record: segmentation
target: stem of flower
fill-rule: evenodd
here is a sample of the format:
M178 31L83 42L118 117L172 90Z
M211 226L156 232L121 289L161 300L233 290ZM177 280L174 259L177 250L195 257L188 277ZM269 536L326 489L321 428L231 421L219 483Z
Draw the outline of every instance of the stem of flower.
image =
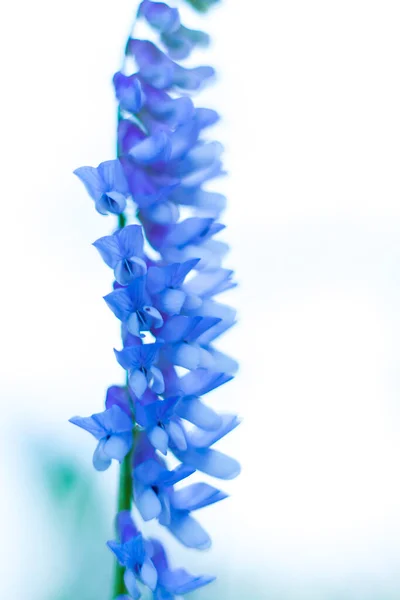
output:
M133 497L132 461L133 455L133 447L130 452L127 454L120 467L118 503L118 513L126 510L130 511L132 507ZM127 592L124 582L124 573L125 569L116 561L115 566L113 590L113 599L122 594L126 594Z

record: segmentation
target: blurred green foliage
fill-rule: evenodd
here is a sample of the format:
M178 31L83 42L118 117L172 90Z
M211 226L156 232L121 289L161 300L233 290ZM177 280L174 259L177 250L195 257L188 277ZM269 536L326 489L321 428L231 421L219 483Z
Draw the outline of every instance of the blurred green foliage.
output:
M200 12L204 13L206 12L216 4L220 1L218 0L186 0L193 8Z
M88 464L87 468L77 463L76 459L66 453L54 452L54 445L51 449L37 445L30 454L34 460L39 484L46 490L48 505L47 515L48 521L47 526L51 531L51 537L56 540L53 551L63 556L61 567L54 569L40 600L109 600L110 596L113 561L111 555L105 546L105 542L111 534L108 514L95 475Z

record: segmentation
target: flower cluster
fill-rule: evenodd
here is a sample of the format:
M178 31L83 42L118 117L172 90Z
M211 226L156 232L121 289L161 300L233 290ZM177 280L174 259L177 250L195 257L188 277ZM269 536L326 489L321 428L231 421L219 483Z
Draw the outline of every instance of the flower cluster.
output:
M86 418L74 417L71 422L90 432L98 441L93 460L96 470L107 470L114 458L131 477L117 517L118 541L107 542L124 572L122 585L114 590L120 599L140 598L140 585L148 586L157 600L169 600L209 583L213 577L195 577L182 570L171 569L160 541L143 539L129 513L133 501L143 521L155 519L188 548L205 549L212 543L207 533L193 515L194 511L225 499L227 494L211 485L196 481L185 486L179 484L198 471L223 480L235 477L241 470L237 461L215 449L214 444L239 424L236 415L218 413L202 400L203 396L232 379L237 366L235 361L214 348L214 340L234 324L235 311L213 298L233 286L232 272L220 266L228 246L214 237L223 227L218 218L225 205L225 196L204 188L208 181L222 174L221 143L203 140L203 131L218 121L218 114L211 109L196 107L189 92L198 90L214 76L214 70L206 65L188 69L175 61L187 58L194 48L208 45L208 34L182 26L178 10L162 2L142 0L136 20L144 22L155 32L163 51L151 41L129 37L124 66L113 78L118 107L118 156L95 167L81 167L74 172L84 184L99 213L118 215L119 228L112 234L99 239L93 244L115 277L113 290L103 298L121 324L122 348L115 351L116 359L126 373L126 386L110 386L107 392L104 411ZM204 11L212 1L187 0ZM171 470L166 461L171 453L180 465ZM128 218L130 202L135 206L135 222Z

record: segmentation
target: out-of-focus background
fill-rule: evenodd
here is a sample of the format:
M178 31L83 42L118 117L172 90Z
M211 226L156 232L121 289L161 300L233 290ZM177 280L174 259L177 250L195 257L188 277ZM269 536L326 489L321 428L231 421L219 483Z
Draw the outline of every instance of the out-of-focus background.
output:
M173 564L218 574L218 583L194 596L199 599L308 600L398 600L400 593L400 476L399 472L400 394L400 4L394 0L226 1L203 21L187 9L187 22L204 27L215 38L211 50L195 58L217 65L219 81L198 99L217 108L224 118L214 133L227 145L226 164L230 174L215 187L230 195L224 237L233 247L225 266L236 268L240 287L225 298L239 309L240 322L219 345L242 363L239 378L214 394L215 406L239 412L245 422L219 446L242 461L242 477L223 486L232 498L198 513L215 540L212 550L204 554L184 550L170 541ZM100 411L107 385L123 380L111 348L119 345L118 324L101 299L111 285L111 276L90 243L113 228L115 220L98 215L72 169L82 165L95 165L114 156L115 106L110 80L116 71L135 8L135 0L71 0L64 2L18 0L1 5L0 26L2 89L0 103L1 199L0 389L2 398L0 528L1 534L0 597L21 600L108 600L111 560L103 542L111 536L117 472L95 473L90 466L94 440L66 422L70 416Z

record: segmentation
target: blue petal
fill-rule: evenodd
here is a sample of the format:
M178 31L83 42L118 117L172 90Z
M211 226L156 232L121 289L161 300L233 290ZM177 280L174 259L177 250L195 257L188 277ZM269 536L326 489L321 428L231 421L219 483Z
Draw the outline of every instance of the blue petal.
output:
M165 33L161 36L163 42L167 47L169 56L176 60L181 60L189 56L193 48L197 46L201 47L205 47L209 44L210 38L207 34L201 31L189 29L181 25L176 31Z
M168 444L168 435L166 431L160 427L157 426L148 431L148 437L153 446L165 455L167 454Z
M105 443L103 449L104 453L111 458L118 460L121 463L129 451L132 446L132 434L117 434L110 437Z
M144 17L151 26L161 32L171 32L175 30L179 27L180 23L179 13L177 9L169 7L168 5L162 2L153 2L149 0L143 0L139 8L138 15Z
M222 424L222 417L215 412L209 407L204 404L197 396L190 396L182 399L176 409L177 414L200 428L209 431L217 430Z
M93 245L99 252L104 261L109 267L114 268L122 258L118 241L114 236L105 236L100 238L93 243Z
M143 366L142 361L142 348L141 344L136 346L128 346L124 348L120 351L114 350L118 363L126 370L131 369L139 369Z
M210 485L202 482L195 483L175 491L171 500L172 506L176 509L188 511L194 511L222 500L228 497L225 493Z
M147 165L162 161L166 161L169 159L171 151L171 146L169 138L164 131L159 131L154 134L149 136L131 148L129 154L136 163L140 165Z
M172 570L163 573L163 585L174 594L185 594L200 588L210 583L215 580L215 577L209 576L198 576L196 577L191 575L183 569Z
M130 400L130 396L128 391L126 387L116 386L110 386L107 391L106 400L106 408L109 409L114 405L118 406L129 416L131 415Z
M199 449L191 448L184 452L179 451L174 449L174 453L179 460L211 476L222 479L234 479L240 472L240 465L236 460L218 451L211 449Z
M165 389L164 381L162 373L157 367L152 366L150 370L151 376L150 388L157 394L163 394Z
M184 513L176 516L168 527L171 532L181 543L190 548L205 549L209 548L211 544L211 541L207 533L194 518Z
M151 324L151 326L157 329L161 328L163 325L163 319L159 311L154 307L148 306L144 306L143 308L143 312L145 316L145 320Z
M148 271L146 283L147 284L147 288L150 294L156 294L160 293L164 289L167 284L166 281L166 273L165 269L157 267L150 267Z
M195 117L199 125L202 129L213 125L218 122L220 118L218 113L214 109L206 108L199 107L195 109Z
M124 576L124 582L127 589L130 595L133 600L137 600L141 598L141 594L137 585L136 578L134 574L131 570L126 570Z
M167 245L175 246L181 248L190 243L194 243L201 238L205 238L213 224L213 220L212 219L196 217L191 217L179 223L172 228L165 241Z
M112 191L102 195L95 203L96 210L102 215L106 215L109 213L116 214L120 214L125 210L126 206L126 197L119 192Z
M142 227L138 225L127 225L115 233L114 235L117 239L121 252L121 257L127 258L138 257L143 257L143 248L144 240Z
M149 487L145 488L143 492L139 494L135 494L135 503L143 519L146 521L156 518L160 515L162 508L161 504L155 492Z
M92 199L96 201L96 200L100 199L105 190L105 185L103 180L97 169L93 167L89 166L85 166L74 170L74 174L82 181L85 187Z
M166 471L165 467L161 465L158 461L153 459L148 459L150 460L146 460L135 467L135 478L143 484L146 485L154 485L160 477Z
M231 280L233 274L233 270L221 269L217 269L213 270L209 270L200 272L187 283L185 285L185 289L190 293L196 294L204 298L210 297L231 288L235 285Z
M138 315L135 311L135 313L131 314L127 321L127 328L129 332L130 333L134 336L139 337L141 337L140 333L141 331L141 324L138 317Z
M100 440L95 450L93 457L93 465L96 470L100 471L104 471L108 469L112 462L108 455L105 454L104 449L105 440Z
M166 486L172 486L193 474L196 470L192 468L187 465L181 464L171 471L165 471L161 474L160 479Z
M181 290L175 289L167 289L159 295L159 305L161 310L169 315L177 315L181 310L185 300L186 296L185 292Z
M211 212L206 216L218 217L221 212L226 208L226 197L219 193L206 191L201 189L180 186L171 192L170 199L179 204L183 205L194 206Z
M134 304L126 288L119 288L103 297L109 307L118 319L122 321L126 321L135 309Z
M155 590L157 583L157 572L152 562L149 558L146 558L142 566L140 573L141 579L145 585L153 591Z
M222 373L211 372L205 369L198 369L187 374L181 378L179 385L181 391L186 395L203 395L233 379L234 376Z
M105 184L105 192L118 192L126 196L129 196L129 191L123 168L119 160L117 159L101 162L98 167L98 171Z
M187 316L182 315L172 316L172 317L166 321L165 325L157 332L158 338L163 340L167 343L174 343L181 340L185 338L185 336L190 329L192 324L192 318Z
M76 425L92 434L95 438L99 440L105 436L107 432L103 424L99 420L94 418L95 414L90 417L81 417L77 416L70 419L69 418L69 422Z
M156 224L165 225L173 224L177 222L179 218L179 210L177 206L173 202L165 201L141 210L141 214L146 220Z
M194 345L185 342L183 343L175 343L172 347L168 348L170 359L173 364L191 370L197 369L200 365L200 349Z
M197 448L208 448L230 432L240 424L239 418L235 415L224 414L226 415L222 415L222 422L219 428L213 431L204 431L200 429L196 429L190 432L190 444Z
M142 371L138 370L132 370L129 375L129 387L138 398L142 397L147 388L147 381L146 377Z
M132 113L137 113L142 108L144 97L142 86L136 75L127 76L119 72L114 75L113 81L117 98L119 101L122 109Z
M142 277L146 273L147 269L146 263L142 258L136 257L132 257L128 259L126 258L118 262L114 270L114 275L117 282L122 285L125 286L129 284L136 278Z
M178 421L171 420L169 424L166 425L166 429L169 436L175 446L180 450L187 450L187 443L184 429L183 428Z

